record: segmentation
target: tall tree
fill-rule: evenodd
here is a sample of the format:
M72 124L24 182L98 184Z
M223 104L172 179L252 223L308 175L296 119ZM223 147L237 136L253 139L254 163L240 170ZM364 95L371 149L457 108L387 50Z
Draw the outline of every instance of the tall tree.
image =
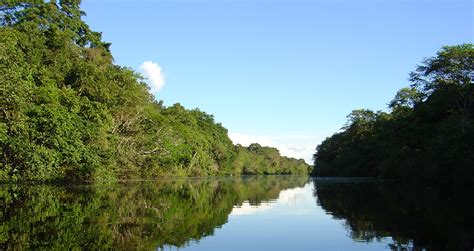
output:
M321 176L377 176L390 179L398 179L424 181L472 182L474 175L474 136L473 115L474 89L473 85L474 67L474 47L471 43L461 45L443 47L436 56L425 60L410 76L412 86L400 90L389 104L392 113L374 112L367 110L354 110L348 117L348 121L341 131L323 141L318 147L314 156L315 162L313 174Z
M418 66L416 70L410 74L410 79L413 83L412 87L417 88L424 93L426 97L438 91L445 93L452 98L452 103L457 109L453 112L460 117L461 127L462 132L465 133L468 123L474 99L474 44L463 44L455 46L445 46L438 52L436 57L428 58L424 60L422 65Z

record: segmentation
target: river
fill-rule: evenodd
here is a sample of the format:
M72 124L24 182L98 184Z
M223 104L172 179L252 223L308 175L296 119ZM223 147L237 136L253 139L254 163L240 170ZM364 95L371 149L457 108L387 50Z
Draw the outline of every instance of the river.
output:
M81 249L88 250L302 250L471 250L474 246L472 190L461 188L399 185L392 183L388 184L366 179L313 179L302 176L253 176L245 177L202 178L174 178L152 181L133 181L116 184L102 184L75 186L13 184L0 186L0 250L48 249L61 250Z

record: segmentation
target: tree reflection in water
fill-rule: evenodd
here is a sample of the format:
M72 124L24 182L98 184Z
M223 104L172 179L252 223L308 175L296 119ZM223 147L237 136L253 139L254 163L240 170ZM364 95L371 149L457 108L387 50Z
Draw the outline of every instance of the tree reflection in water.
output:
M316 179L314 183L317 202L327 213L338 219L344 219L351 236L354 240L367 242L386 237L392 237L393 242L389 247L394 250L471 250L474 246L474 208L472 203L473 187L465 187L435 186L430 187L380 183L367 181Z
M0 250L50 249L59 250L81 249L88 250L106 249L133 250L147 250L173 246L180 247L214 234L215 229L225 224L234 207L243 212L248 207L261 205L278 198L282 190L304 186L309 178L302 176L265 176L258 177L183 179L125 183L113 185L73 186L25 185L0 185ZM320 207L337 219L343 219L352 239L361 242L369 242L388 237L389 247L395 250L471 250L474 246L474 209L471 202L473 187L427 187L377 183L372 181L331 179L315 179L314 184L314 194ZM308 213L318 211L314 203L309 203ZM308 242L315 241L310 238L303 238ZM314 228L322 227L314 223ZM316 216L311 213L307 217ZM257 232L255 238L260 238Z
M303 176L288 176L284 178L276 176L257 177L193 179L176 179L164 181L142 182L132 182L114 185L74 186L24 185L8 185L0 186L0 250L49 249L61 250L82 249L88 250L107 249L137 250L162 248L167 245L183 246L192 240L198 240L214 233L214 229L223 225L234 206L247 201L253 205L276 198L281 190L304 185L309 179Z

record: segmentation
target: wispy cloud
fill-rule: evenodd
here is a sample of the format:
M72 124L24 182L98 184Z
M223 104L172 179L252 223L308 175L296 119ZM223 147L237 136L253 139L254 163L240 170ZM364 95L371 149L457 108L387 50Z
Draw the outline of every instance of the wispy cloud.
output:
M287 135L265 136L260 136L242 133L229 133L229 137L230 137L234 144L240 144L244 146L248 146L252 143L258 143L263 146L268 146L277 148L283 156L291 157L299 159L304 159L308 164L312 164L312 155L314 154L316 146L325 138L321 137L309 135Z
M149 86L152 93L158 92L165 84L165 78L161 68L158 64L151 61L146 61L140 66L140 70L143 75L147 80L148 81L146 81Z

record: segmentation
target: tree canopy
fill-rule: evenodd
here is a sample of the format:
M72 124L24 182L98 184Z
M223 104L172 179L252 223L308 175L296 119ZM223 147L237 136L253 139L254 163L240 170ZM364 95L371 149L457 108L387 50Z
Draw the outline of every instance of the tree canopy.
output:
M81 17L86 14L79 9L79 0L45 1L12 1L3 1L0 7L0 115L0 182L17 181L84 181L137 178L153 178L166 175L209 175L238 174L243 170L241 162L235 169L235 160L242 158L227 134L227 130L220 124L215 122L213 116L196 109L189 110L178 104L167 107L153 97L140 75L128 68L115 65L109 48L110 44L101 40L101 34L91 30ZM272 168L272 173L288 173L288 167L275 168L273 161L280 161L279 153L276 157L259 162L262 166L254 168ZM293 174L307 172L307 165L297 160L282 158L280 162L287 161Z
M314 155L314 164L313 175L320 176L374 176L392 179L472 182L474 178L474 129L472 104L474 100L474 44L463 44L454 46L445 46L433 57L425 59L410 75L411 86L401 89L389 104L390 113L356 110L349 115L347 124L341 131L326 139L317 147L317 151Z

